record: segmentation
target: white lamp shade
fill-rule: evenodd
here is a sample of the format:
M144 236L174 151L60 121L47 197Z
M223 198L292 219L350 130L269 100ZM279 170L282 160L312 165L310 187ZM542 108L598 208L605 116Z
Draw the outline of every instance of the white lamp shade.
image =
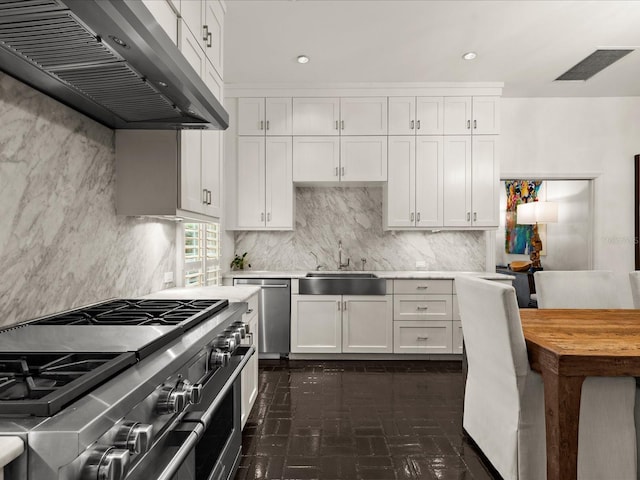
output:
M538 223L542 224L549 223L556 223L558 218L558 207L557 203L551 202L534 202L519 204L517 207L517 224L534 224Z

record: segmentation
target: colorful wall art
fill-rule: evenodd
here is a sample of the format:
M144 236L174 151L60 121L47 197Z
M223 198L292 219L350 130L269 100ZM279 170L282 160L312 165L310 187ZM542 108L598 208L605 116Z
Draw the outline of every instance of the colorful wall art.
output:
M518 225L516 215L517 204L536 201L542 182L537 180L506 180L505 184L507 199L507 203L505 225L505 252L511 254L529 254L530 239L533 234L533 225Z

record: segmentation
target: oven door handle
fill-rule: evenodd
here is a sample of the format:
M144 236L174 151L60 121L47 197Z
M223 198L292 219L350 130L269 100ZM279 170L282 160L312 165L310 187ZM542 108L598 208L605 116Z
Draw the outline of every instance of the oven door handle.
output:
M255 346L250 346L240 362L215 398L211 405L204 411L200 417L200 421L204 424L204 429L208 428L213 414L229 391L233 387L234 383L239 376L246 365L250 358L255 352Z
M203 426L197 423L194 429L182 444L176 453L171 459L160 475L158 476L156 480L171 480L178 471L190 453L196 445L199 439L199 435L203 430Z

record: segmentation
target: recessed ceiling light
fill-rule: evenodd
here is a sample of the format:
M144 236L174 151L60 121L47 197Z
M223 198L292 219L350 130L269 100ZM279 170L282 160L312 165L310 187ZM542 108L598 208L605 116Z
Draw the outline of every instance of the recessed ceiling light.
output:
M166 87L164 88L168 87L168 84L166 82L162 81L158 81L158 85L162 86L160 87Z
M468 60L472 60L476 58L477 56L476 52L468 52L462 55L462 57L463 59Z
M126 42L121 39L118 37L111 35L108 37L111 38L115 43L124 48L126 48L128 49L129 47Z
M305 55L299 55L297 58L297 62L301 64L305 64L309 62L309 57Z

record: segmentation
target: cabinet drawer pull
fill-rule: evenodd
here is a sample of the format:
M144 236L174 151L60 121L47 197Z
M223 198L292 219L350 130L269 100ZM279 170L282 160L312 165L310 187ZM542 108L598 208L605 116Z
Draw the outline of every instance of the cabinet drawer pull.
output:
M470 129L471 128L470 123L471 123L470 120L467 120L467 129Z
M411 120L410 123L410 130L413 130L414 128L414 120Z
M417 339L418 341L427 340L430 338L427 336L418 336Z
M421 311L423 311L428 310L428 306L416 306L416 310Z
M417 284L416 289L428 289L428 285L418 285Z
M419 120L417 120L417 129L421 129L421 121Z

